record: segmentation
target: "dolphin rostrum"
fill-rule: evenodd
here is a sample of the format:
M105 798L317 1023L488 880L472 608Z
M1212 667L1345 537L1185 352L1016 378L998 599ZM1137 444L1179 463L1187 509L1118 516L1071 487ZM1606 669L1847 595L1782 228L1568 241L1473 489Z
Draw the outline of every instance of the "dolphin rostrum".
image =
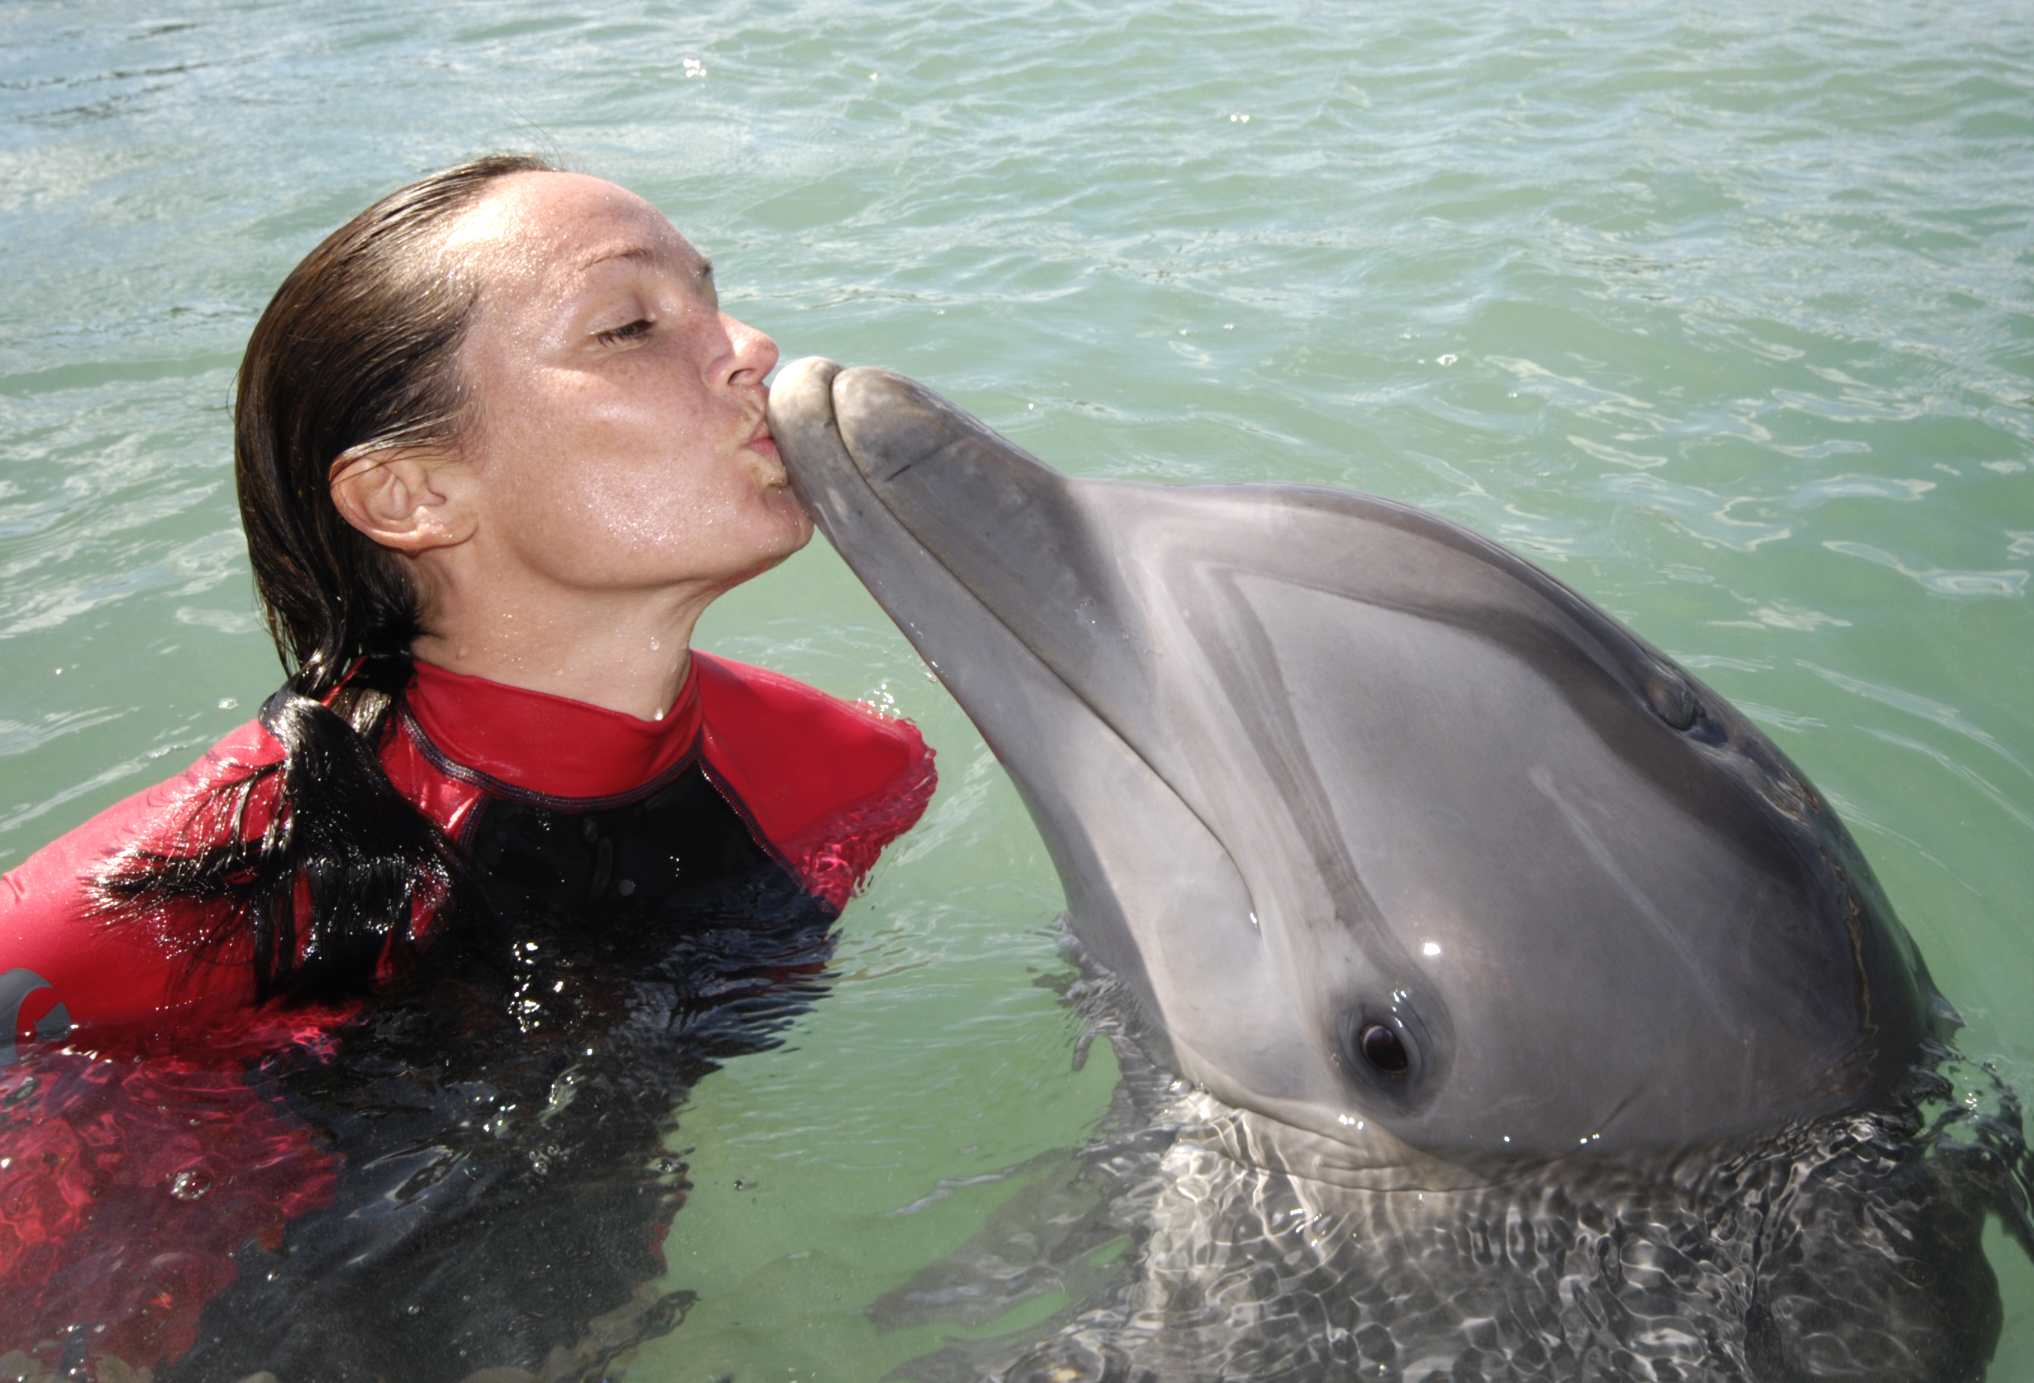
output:
M1679 1146L1868 1104L1908 1076L1955 1020L1853 841L1815 789L1766 737L1713 691L1543 570L1448 520L1377 497L1295 485L1180 487L1071 478L1054 471L929 391L894 374L809 358L784 369L773 389L769 420L797 489L833 543L956 696L1015 780L1062 875L1073 928L1091 956L1127 984L1171 1067L1223 1101L1311 1135L1307 1175L1360 1185L1434 1176L1433 1163Z

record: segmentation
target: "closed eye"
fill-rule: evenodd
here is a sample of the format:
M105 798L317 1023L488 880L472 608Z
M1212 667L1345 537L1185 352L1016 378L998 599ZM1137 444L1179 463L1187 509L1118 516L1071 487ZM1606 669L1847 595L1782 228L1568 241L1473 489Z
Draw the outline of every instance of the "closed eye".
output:
M626 324L596 332L595 339L604 344L613 344L639 337L649 332L654 324L650 319L640 318Z

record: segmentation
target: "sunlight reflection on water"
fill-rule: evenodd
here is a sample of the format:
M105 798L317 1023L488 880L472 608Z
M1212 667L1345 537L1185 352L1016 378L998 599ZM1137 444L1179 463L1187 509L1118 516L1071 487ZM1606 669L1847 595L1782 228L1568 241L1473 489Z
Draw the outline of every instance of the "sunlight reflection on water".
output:
M1187 482L1283 479L1359 487L1434 507L1535 557L1737 698L1843 808L1944 988L1972 1022L1964 1046L2034 1090L2032 859L2034 453L2034 24L2018 5L1544 7L1117 4L718 3L569 15L523 2L285 10L199 0L158 21L98 1L0 11L0 230L10 280L0 319L0 865L178 766L256 706L279 676L253 614L225 465L232 364L266 293L314 240L395 182L486 147L531 148L620 180L661 204L720 264L729 307L785 346L916 374L1067 470ZM701 1189L673 1232L673 1273L703 1301L645 1376L873 1377L934 1343L925 1332L880 1336L857 1309L966 1238L1007 1192L992 1175L1083 1136L1109 1098L1108 1062L1068 1072L1072 1022L1048 988L1058 888L1010 790L965 723L832 556L815 550L718 608L701 641L918 717L943 755L944 793L847 919L839 985L784 1051L745 1059L701 1085L683 1123ZM2034 1273L1999 1251L2011 1296L1999 1378L2034 1374Z

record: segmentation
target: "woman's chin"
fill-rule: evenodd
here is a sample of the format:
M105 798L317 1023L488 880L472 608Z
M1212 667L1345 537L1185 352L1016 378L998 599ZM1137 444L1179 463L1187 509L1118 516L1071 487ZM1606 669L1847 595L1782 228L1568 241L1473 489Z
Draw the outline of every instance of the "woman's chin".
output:
M814 532L812 521L796 503L787 499L784 508L773 513L773 518L777 520L767 535L761 535L754 549L755 561L739 574L730 585L738 584L775 567L805 547L810 541Z
M813 521L788 481L770 488L765 494L765 500L775 516L788 525L788 535L791 545L783 552L786 556L804 547L811 539L814 529Z
M772 561L774 565L801 550L810 542L815 530L811 521L800 508L797 512L798 522L779 553Z

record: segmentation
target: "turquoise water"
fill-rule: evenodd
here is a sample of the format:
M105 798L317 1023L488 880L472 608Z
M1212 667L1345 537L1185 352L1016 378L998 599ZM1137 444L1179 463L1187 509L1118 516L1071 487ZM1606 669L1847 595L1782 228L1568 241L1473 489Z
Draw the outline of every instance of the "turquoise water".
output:
M1836 800L1969 1027L1962 1045L2034 1092L2034 596L2034 20L2022 5L1548 4L818 3L599 6L597 19L534 3L277 7L198 0L153 11L93 2L0 8L0 867L193 757L279 680L255 617L226 465L228 385L245 333L281 274L330 227L413 174L495 146L541 151L650 196L717 260L728 306L785 347L913 373L1068 470L1179 481L1286 479L1348 485L1435 507L1541 561L1731 696ZM1114 1080L1105 1056L1070 1070L1074 1026L1052 991L1057 883L1004 777L923 667L831 553L816 548L717 606L700 642L916 717L942 755L942 794L845 919L838 986L777 1052L742 1059L700 1085L681 1120L697 1190L672 1229L670 1281L702 1301L630 1374L654 1380L874 1378L940 1342L933 1327L879 1334L861 1309L964 1241L1016 1187L1004 1172L1091 1129ZM2034 1272L1995 1236L2010 1316L1994 1377L2034 1380Z

